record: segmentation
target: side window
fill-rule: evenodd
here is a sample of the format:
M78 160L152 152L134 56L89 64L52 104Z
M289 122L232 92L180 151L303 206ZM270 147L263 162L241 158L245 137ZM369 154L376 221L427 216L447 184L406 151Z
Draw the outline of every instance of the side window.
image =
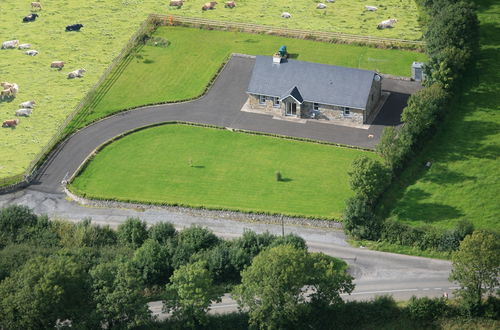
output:
M313 103L313 109L315 110L319 110L319 104L317 103Z
M265 96L261 95L259 95L259 103L261 104L265 104L266 98Z
M280 101L278 97L274 97L276 98L273 98L273 106L275 107L279 107L280 105Z
M345 117L349 117L350 115L350 108L346 107L345 106L343 113L343 114Z

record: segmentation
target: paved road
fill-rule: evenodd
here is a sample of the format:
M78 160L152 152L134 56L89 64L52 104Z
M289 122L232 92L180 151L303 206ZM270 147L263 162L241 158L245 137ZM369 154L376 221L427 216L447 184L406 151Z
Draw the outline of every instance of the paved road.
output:
M128 130L156 123L175 120L210 124L219 126L308 138L370 148L374 147L385 125L398 125L402 109L405 105L410 92L415 91L420 87L414 83L397 80L383 79L383 88L392 91L382 110L368 130L313 122L301 123L279 120L273 120L272 116L239 111L247 99L246 91L255 59L234 56L227 64L208 93L199 99L189 102L146 107L117 114L82 129L59 146L44 165L30 188L46 192L60 192L60 183L67 174L73 173L88 155L97 147L106 141ZM375 138L367 138L370 133Z

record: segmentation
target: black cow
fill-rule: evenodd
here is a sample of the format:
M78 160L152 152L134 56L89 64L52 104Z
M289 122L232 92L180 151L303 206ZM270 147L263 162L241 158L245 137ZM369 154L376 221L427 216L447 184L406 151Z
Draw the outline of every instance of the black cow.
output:
M66 30L67 32L70 31L80 31L80 29L84 26L81 24L72 24L74 25L70 25L66 26Z
M23 22L31 22L35 21L38 16L39 18L39 15L35 13L28 15L23 18Z

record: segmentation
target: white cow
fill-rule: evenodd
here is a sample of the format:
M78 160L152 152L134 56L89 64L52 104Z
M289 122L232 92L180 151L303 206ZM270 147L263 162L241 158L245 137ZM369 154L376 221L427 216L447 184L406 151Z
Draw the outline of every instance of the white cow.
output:
M393 28L394 25L397 21L397 19L387 19L389 20L385 20L378 24L377 29Z
M18 49L22 50L23 49L27 49L31 48L31 44L20 44L18 47Z
M335 2L335 0L326 0L326 2L331 3Z
M68 74L68 79L79 78L83 77L83 73L87 72L86 71L85 69L80 69L73 71Z
M27 55L32 56L36 56L38 53L38 51L34 50L29 50L24 53Z
M33 108L36 104L36 102L32 100L33 101L27 101L20 104L19 105L20 108Z
M15 83L14 82L10 88L11 91L13 96L15 97L19 91L19 86Z
M283 12L281 15L282 18L291 18L292 15L291 14L287 12Z
M23 108L16 110L16 116L22 116L27 117L32 114L33 109L29 108Z
M16 48L19 44L19 40L10 40L2 43L2 49L11 49Z
M370 6L366 5L365 8L367 11L375 11L379 8L375 6Z
M327 6L323 3L318 3L316 7L316 9L326 9Z

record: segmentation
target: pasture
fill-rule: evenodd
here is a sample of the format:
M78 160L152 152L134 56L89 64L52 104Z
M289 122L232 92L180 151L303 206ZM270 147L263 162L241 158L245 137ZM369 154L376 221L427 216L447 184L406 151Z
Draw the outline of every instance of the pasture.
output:
M224 8L225 1L219 1L213 10L202 11L201 8L208 0L187 0L181 8L167 7L166 12L172 14L193 17L268 25L305 30L331 31L350 34L365 35L412 40L419 40L422 36L422 31L418 23L418 11L416 3L412 0L336 0L330 4L325 0L235 0L236 7L232 9ZM377 30L377 24L389 18L395 18L399 20L393 29ZM379 7L376 11L371 12L364 9L366 5ZM292 17L288 19L280 17L283 12L291 13ZM315 9L318 3L326 4L326 9Z
M466 219L474 223L476 228L500 230L499 214L500 178L500 168L498 158L500 154L500 117L499 113L500 85L498 74L500 70L500 23L498 19L500 12L500 4L483 0L479 5L479 16L481 24L481 50L479 55L477 69L472 70L464 80L466 83L464 95L457 99L447 120L441 124L438 132L416 160L404 172L401 179L387 194L384 205L391 217L404 222L417 225L428 224L443 228L452 228L459 219ZM434 165L426 171L422 165L431 160Z
M351 149L265 136L259 136L216 129L181 125L164 125L142 130L123 137L102 149L73 182L69 189L80 194L84 193L88 197L165 204L256 212L279 213L291 215L339 219L343 210L345 199L353 194L349 188L347 171L354 158L363 155L377 157L374 153ZM282 171L283 181L276 181L275 171Z
M335 44L257 34L208 30L179 27L160 27L153 36L167 39L171 44L165 48L148 45L141 47L118 69L120 75L112 74L99 94L87 113L79 118L78 127L82 127L96 119L104 117L117 111L154 103L171 102L193 98L202 94L210 79L215 75L221 64L232 53L240 53L256 55L270 55L277 51L280 45L285 44L294 58L300 60L374 70L395 75L409 76L412 61L425 61L425 54L408 51L380 49L341 44ZM138 81L148 82L137 84Z

